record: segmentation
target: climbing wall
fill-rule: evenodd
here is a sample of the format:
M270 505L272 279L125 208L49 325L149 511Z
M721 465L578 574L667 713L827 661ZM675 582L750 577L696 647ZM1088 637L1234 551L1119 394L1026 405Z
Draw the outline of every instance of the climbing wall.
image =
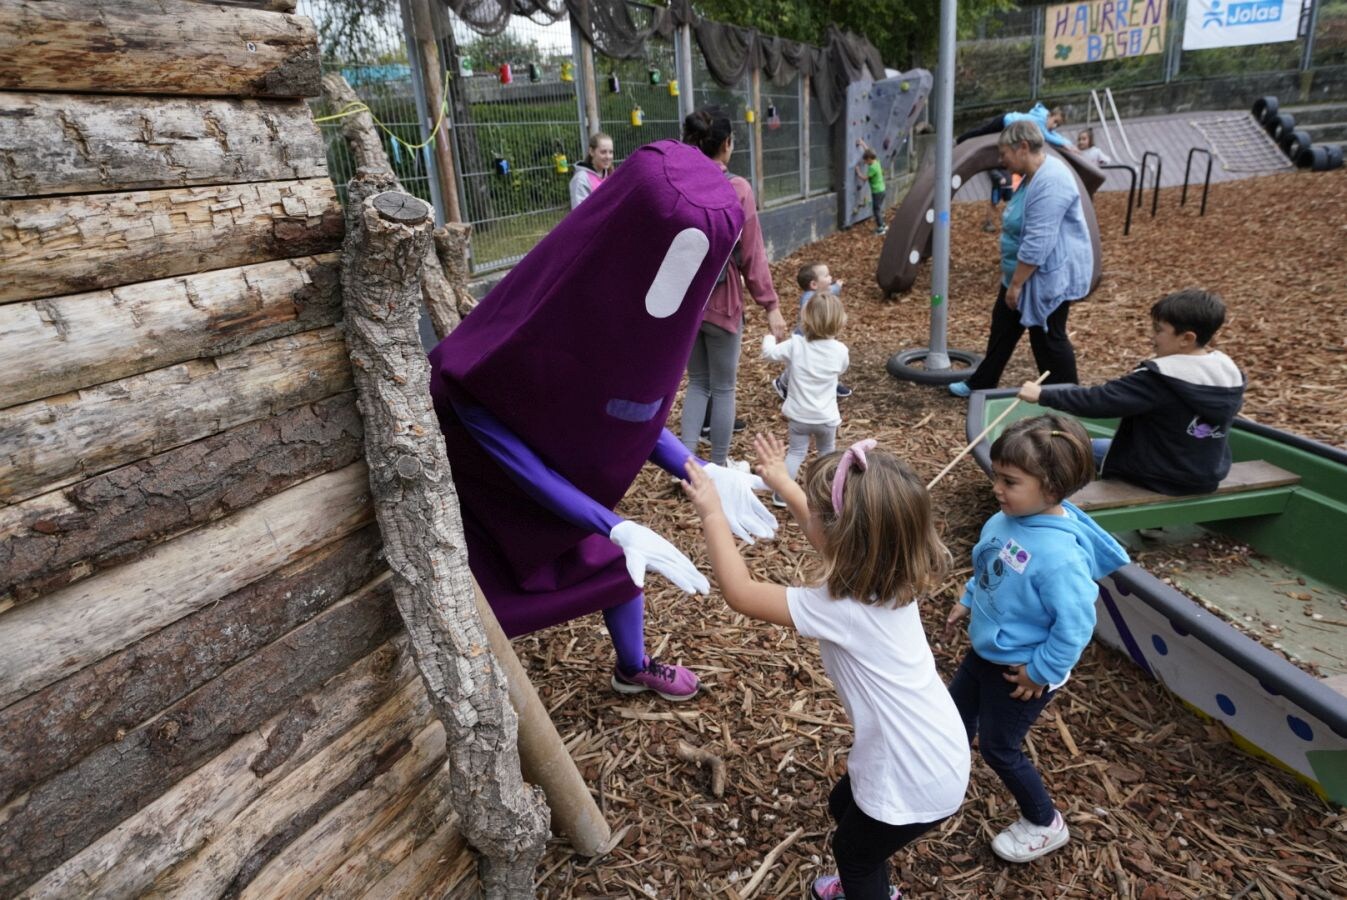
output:
M895 161L924 107L932 86L932 74L925 69L915 69L891 78L875 81L867 75L848 86L846 104L844 193L848 201L845 208L844 227L871 218L872 208L868 180L856 168L861 165L862 141L876 151L887 181L891 180Z

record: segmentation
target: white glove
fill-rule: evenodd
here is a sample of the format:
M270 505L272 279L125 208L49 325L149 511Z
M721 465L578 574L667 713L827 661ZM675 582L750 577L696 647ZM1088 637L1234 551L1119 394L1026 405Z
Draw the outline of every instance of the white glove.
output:
M629 520L624 520L615 525L609 535L610 540L622 548L630 577L637 586L643 588L646 569L655 570L685 592L709 595L709 583L706 577L699 572L690 560L671 543L648 528Z
M777 519L752 492L768 490L767 486L759 476L713 464L704 465L703 470L711 480L721 500L722 507L732 532L747 544L754 544L754 538L771 538L778 528Z

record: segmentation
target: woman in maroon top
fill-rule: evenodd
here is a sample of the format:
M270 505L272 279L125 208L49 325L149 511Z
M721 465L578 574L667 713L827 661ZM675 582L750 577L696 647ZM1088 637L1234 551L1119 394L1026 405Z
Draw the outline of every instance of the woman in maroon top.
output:
M683 142L696 146L723 169L737 196L744 214L743 232L722 276L711 293L688 364L688 382L681 423L681 440L690 453L695 452L709 401L710 405L711 463L728 466L728 453L735 416L735 389L742 337L745 285L753 300L766 311L768 328L781 341L788 334L770 274L753 192L748 180L728 172L728 163L734 148L733 126L727 114L715 107L696 110L683 121Z

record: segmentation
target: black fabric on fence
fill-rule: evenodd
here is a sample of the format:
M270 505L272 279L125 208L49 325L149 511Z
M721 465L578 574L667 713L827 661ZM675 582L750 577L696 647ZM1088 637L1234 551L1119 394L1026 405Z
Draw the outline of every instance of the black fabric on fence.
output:
M678 26L691 25L712 77L723 86L732 87L756 67L777 85L787 84L796 74L810 76L820 115L830 125L842 113L847 85L867 72L877 80L884 78L884 66L876 48L863 36L843 33L830 25L825 49L760 33L754 30L699 18L692 9L690 0L671 0L666 8L627 0L439 0L445 8L453 11L471 29L486 36L502 33L512 16L519 15L536 22L555 22L567 14L585 38L601 55L621 59L642 57L645 43L654 35L669 40Z

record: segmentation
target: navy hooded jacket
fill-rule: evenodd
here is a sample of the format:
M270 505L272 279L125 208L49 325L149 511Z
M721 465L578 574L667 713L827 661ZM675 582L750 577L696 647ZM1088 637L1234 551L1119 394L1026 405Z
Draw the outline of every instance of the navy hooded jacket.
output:
M1232 422L1242 405L1246 379L1226 354L1215 351L1199 354L1176 354L1148 360L1127 376L1090 388L1068 385L1044 386L1039 404L1078 416L1097 418L1122 418L1100 471L1100 477L1119 478L1160 493L1180 495L1214 492L1231 467L1231 453L1227 438Z

